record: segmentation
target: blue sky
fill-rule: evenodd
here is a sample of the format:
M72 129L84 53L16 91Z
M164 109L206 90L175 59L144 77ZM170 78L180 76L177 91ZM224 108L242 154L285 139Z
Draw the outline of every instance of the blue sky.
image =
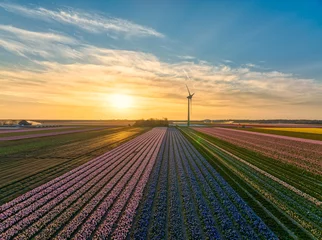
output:
M196 91L194 114L196 119L209 118L322 118L322 113L318 111L322 98L322 24L322 1L227 1L142 1L0 1L0 83L5 86L0 94L2 113L1 118L21 117L11 110L2 110L23 103L25 109L29 109L30 117L43 114L43 119L58 116L69 118L81 118L81 112L85 109L95 109L102 101L102 96L94 97L92 92L118 92L132 96L136 102L131 111L121 112L105 106L112 114L104 114L105 118L125 118L148 117L146 111L157 117L184 118L186 112L183 108L185 101L181 86L187 83ZM77 69L81 72L91 71L93 76L76 76ZM102 108L97 108L90 117L95 118L102 115ZM43 108L54 109L58 115L44 113ZM79 109L67 117L68 107ZM28 88L35 93L32 98L25 92ZM61 80L61 75L69 79L68 85ZM185 76L183 70L187 71L190 79ZM52 92L47 90L53 84ZM161 113L160 108L168 109ZM85 82L92 87L87 88ZM151 100L157 102L151 105Z

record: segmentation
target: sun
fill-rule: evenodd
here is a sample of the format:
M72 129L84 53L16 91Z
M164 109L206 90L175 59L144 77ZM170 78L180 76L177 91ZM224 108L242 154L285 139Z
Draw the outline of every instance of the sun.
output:
M116 108L120 109L124 109L129 108L132 106L133 102L133 100L131 96L123 94L112 94L110 98L111 105Z

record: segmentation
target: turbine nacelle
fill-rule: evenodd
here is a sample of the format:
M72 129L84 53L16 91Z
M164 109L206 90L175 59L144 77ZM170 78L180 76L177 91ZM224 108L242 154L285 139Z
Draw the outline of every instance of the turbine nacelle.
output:
M192 98L195 93L191 94L188 96L187 97L188 99L192 99Z

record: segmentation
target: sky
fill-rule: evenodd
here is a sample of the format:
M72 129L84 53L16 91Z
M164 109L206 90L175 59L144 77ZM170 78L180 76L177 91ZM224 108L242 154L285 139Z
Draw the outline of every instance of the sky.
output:
M83 0L67 1L0 1L0 119L125 119L156 118L183 119L187 117L187 93L186 83L194 94L191 119L322 119L322 0L301 1L288 0L282 1L242 1L236 0L206 1L129 1L115 0L87 1Z

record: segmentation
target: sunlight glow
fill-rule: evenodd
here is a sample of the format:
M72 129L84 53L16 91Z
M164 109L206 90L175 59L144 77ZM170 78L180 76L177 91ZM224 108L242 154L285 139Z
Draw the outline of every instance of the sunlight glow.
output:
M112 106L119 109L123 109L130 108L132 106L133 102L133 100L131 96L123 94L114 94L110 96L110 102Z

